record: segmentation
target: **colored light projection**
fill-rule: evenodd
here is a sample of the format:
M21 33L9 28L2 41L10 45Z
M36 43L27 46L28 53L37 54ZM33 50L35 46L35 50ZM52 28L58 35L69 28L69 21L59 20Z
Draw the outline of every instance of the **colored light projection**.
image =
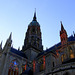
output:
M27 68L27 59L25 63L25 64L22 65L22 72L24 72Z
M46 64L45 60L45 56L43 56L43 57L39 59L39 71L41 71L45 70L45 62Z
M43 69L45 69L45 56L43 56Z
M35 72L35 60L33 60L33 72Z
M57 57L58 55L59 57L59 53L58 52L60 51L56 50Z

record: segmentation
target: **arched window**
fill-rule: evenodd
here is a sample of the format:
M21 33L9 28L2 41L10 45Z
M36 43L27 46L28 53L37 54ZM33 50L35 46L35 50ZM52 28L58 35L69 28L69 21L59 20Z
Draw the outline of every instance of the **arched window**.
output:
M43 71L43 59L41 57L39 60L39 71Z
M65 61L67 57L65 53L61 56L61 60L63 63L64 59Z
M8 75L18 75L18 69L19 71L18 66L19 65L18 62L16 60L13 60L10 64L9 68Z
M22 64L22 71L23 73L26 69L27 68L27 64Z
M69 47L69 55L71 59L74 58L74 54L71 47Z
M71 59L74 58L74 54L72 50L70 50L70 57Z

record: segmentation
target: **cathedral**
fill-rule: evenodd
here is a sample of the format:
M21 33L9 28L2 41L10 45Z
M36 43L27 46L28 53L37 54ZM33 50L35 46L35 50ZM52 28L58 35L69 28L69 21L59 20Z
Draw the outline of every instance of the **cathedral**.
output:
M72 33L74 34L68 37L67 32L64 27L62 23L61 21L61 23L60 38L60 42L59 42L53 46L45 50L43 50L42 39L42 35L40 25L37 20L36 13L35 11L33 18L33 19L28 26L28 28L25 36L24 43L21 50L20 49L16 49L12 47L12 32L10 35L5 44L3 48L2 47L2 42L0 45L0 75L75 75L75 33Z

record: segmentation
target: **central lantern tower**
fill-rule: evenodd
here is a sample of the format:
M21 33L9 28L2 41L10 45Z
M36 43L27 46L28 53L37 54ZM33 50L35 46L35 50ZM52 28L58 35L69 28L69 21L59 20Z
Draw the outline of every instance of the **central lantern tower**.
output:
M43 51L42 41L41 37L41 33L40 24L37 22L36 13L35 11L34 16L32 21L28 26L28 27L25 38L24 43L22 50L26 55L27 56L29 60L34 60L34 59L38 54L39 53Z

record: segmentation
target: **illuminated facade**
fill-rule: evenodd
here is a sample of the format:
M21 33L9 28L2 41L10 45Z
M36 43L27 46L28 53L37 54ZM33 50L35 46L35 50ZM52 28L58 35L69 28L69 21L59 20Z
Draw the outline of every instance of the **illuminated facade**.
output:
M34 16L32 21L28 26L28 27L24 41L24 46L23 44L22 50L16 49L10 46L12 45L12 41L11 36L12 38L12 32L10 35L6 42L6 43L3 49L2 46L2 42L0 45L0 75L75 75L75 36L74 32L73 35L69 37L68 36L66 31L63 26L62 21L61 24L60 38L61 42L58 43L50 48L45 50L44 52L43 48L41 35L41 31L40 24L37 22L36 13L35 11Z

